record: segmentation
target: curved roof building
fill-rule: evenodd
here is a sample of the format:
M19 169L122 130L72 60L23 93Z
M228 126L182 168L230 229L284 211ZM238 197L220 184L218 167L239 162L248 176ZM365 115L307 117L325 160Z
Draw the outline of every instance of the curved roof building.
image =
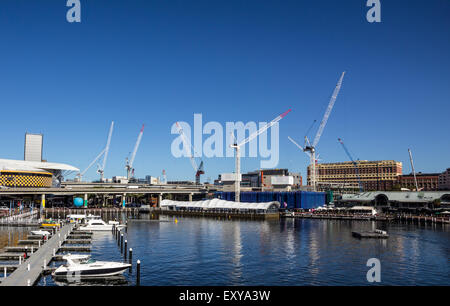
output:
M251 203L228 201L219 199L215 198L215 199L206 200L202 201L182 201L162 200L160 204L161 208L169 209L173 210L177 209L200 210L259 210L261 211L276 210L280 207L280 203L276 201L271 202L255 203Z
M70 165L58 163L31 161L0 159L0 186L13 187L46 187L59 186L64 176L74 172L79 172L79 169Z

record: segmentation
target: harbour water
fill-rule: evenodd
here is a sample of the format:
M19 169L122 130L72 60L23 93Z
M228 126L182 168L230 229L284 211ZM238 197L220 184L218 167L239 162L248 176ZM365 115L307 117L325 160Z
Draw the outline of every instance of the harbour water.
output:
M133 262L141 259L141 285L358 285L374 285L367 282L366 275L370 267L366 266L368 258L378 258L381 263L381 285L450 285L450 229L448 225L423 225L400 223L378 223L363 221L314 220L306 219L285 219L269 221L219 220L211 218L178 218L178 223L171 217L162 216L157 220L129 220L126 236L128 247L133 248ZM94 233L91 255L94 259L122 261L123 257L111 232ZM387 239L359 239L352 237L351 232L357 230L370 230L376 228L386 230L391 236ZM114 285L135 285L135 276L134 272L126 272L122 278L104 283L85 282L79 285L101 284ZM57 285L49 275L40 279L39 285L53 286Z

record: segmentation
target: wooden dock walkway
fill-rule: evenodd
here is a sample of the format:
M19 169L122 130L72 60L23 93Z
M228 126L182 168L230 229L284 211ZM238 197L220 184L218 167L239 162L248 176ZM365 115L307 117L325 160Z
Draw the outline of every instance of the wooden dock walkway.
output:
M56 252L61 246L65 239L72 231L74 227L74 224L66 224L57 232L44 244L33 253L29 257L26 261L17 267L6 279L2 279L0 286L30 286L34 285L44 271L44 260L47 265L53 258L54 251ZM0 259L4 255L9 253L0 254ZM12 255L18 253L10 253ZM19 253L19 256L24 254Z

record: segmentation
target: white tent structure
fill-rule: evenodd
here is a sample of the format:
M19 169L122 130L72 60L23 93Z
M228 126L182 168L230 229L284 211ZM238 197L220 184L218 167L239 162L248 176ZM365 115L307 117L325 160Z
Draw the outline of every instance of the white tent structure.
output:
M280 207L280 203L276 201L271 202L255 203L237 202L218 199L209 199L211 200L195 201L190 202L188 201L182 201L162 200L160 204L161 209L172 210L182 210L205 211L231 211L229 210L237 211L235 210L244 211L253 211L264 212L278 210Z

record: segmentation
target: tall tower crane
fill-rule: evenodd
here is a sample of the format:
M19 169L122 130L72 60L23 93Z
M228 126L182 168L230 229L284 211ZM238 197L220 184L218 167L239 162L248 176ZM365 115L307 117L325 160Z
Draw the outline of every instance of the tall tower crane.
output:
M179 133L183 142L183 146L185 150L186 154L189 158L192 166L195 172L195 181L196 185L200 185L200 179L201 175L205 173L204 170L204 164L202 160L200 162L200 166L198 166L191 151L191 147L195 154L195 150L185 135L183 130L177 121L176 124Z
M104 171L106 164L108 154L110 146L111 139L114 125L114 121L112 121L111 124L109 132L106 146L104 150L103 161L102 165L101 166L99 165L97 172L98 173L100 174L100 182L103 182L104 178Z
M356 162L355 162L347 148L344 143L342 139L340 138L338 138L339 143L341 144L348 157L349 157L355 168L355 172L358 180L359 188L360 192L363 192L363 185L360 178L358 166Z
M291 110L290 109L285 112L277 117L273 120L255 132L238 144L236 137L232 134L234 140L234 144L231 144L230 147L235 149L235 201L240 203L240 148L244 145L252 140L257 137L276 123L286 116Z
M127 169L127 179L130 180L133 176L134 178L134 170L133 165L134 161L138 148L140 144L144 129L144 124L143 124L139 134L132 153L130 159L126 158L126 164L125 168Z
M302 149L305 152L309 153L310 159L310 184L313 190L316 191L316 147L318 143L323 132L334 105L342 85L343 79L345 74L345 70L341 75L335 88L332 95L326 110L312 144L310 142L307 136L303 137L305 138L304 145ZM293 143L297 146L301 148L299 145L294 142Z

